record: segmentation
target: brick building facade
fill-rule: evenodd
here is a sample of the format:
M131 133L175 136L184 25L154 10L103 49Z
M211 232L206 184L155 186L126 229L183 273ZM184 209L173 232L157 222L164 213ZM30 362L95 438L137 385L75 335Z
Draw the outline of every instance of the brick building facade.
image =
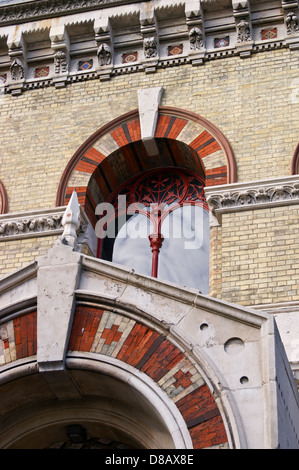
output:
M298 448L299 412L298 385L299 373L299 249L296 245L299 226L298 128L299 120L299 1L169 0L93 0L73 2L58 0L0 0L0 124L0 262L0 448L104 447L188 449L209 448ZM166 266L172 274L154 276L136 268L132 261L120 263L103 256L97 228L102 216L100 208L121 193L144 203L159 180L160 188L172 179L172 187L164 195L189 202L196 192L202 216L200 231L208 240L209 266L195 252L187 274L178 251L166 262L162 256L166 240L150 240L152 251L159 255L159 270ZM200 279L201 265L210 283L206 291Z

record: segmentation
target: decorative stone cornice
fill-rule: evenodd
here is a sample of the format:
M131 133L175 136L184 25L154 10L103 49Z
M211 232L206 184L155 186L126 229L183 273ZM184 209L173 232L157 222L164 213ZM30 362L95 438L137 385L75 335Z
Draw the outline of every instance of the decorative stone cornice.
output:
M67 207L58 207L60 208L37 211L33 211L22 213L0 215L0 242L5 241L14 240L22 238L28 238L59 235L63 233L63 218L66 208ZM88 221L86 215L81 208L80 217L80 224L77 232L80 234L84 233L88 225Z
M299 177L296 175L290 177L246 183L236 183L228 185L209 187L205 188L205 192L211 215L211 225L221 225L221 217L223 213L227 213L245 210L250 210L275 207L288 205L299 204Z
M84 11L89 11L95 9L134 3L140 3L140 1L149 1L147 0L66 0L39 0L31 1L29 0L25 2L5 5L0 7L0 24L14 24L40 19L72 14Z
M102 81L109 80L118 75L138 72L155 73L158 69L187 64L198 67L209 61L237 56L243 59L260 52L285 48L299 49L299 20L298 1L265 2L261 8L247 0L97 0L45 0L25 1L0 2L0 35L6 44L1 52L0 91L17 95L27 90L52 86L59 88L78 81L98 79ZM170 29L167 22L175 19L175 26ZM84 24L84 34L79 32L78 24Z

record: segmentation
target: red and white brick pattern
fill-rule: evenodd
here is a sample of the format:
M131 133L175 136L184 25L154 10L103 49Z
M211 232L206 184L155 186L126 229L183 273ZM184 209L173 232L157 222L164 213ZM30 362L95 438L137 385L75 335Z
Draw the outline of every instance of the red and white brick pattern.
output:
M152 378L165 392L176 405L184 418L188 428L195 448L205 448L220 445L227 443L227 438L223 422L220 413L213 397L203 378L195 366L174 344L157 332L140 322L121 315L100 309L84 306L77 306L69 347L69 351L82 351L95 353L113 357L134 367Z
M151 168L162 166L173 166L184 167L196 172L205 178L207 186L223 184L227 183L227 165L224 153L219 143L209 132L196 122L176 116L167 115L160 113L157 123L155 137L160 148L160 155L154 157L147 157L141 138L140 123L138 117L123 123L116 128L101 137L82 155L69 179L65 197L65 204L67 204L74 189L78 194L80 203L87 213L92 223L96 223L94 212L96 204L107 200L110 194L122 183L127 179Z

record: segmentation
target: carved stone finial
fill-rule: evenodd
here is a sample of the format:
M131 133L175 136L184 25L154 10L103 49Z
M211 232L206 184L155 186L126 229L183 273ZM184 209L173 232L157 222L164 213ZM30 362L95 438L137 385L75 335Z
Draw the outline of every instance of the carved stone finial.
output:
M61 237L62 242L66 241L67 244L75 248L77 245L77 231L80 225L80 208L78 200L77 194L74 190L66 210L62 219L62 226L65 228Z
M97 52L98 56L99 64L101 66L110 65L112 61L112 51L111 47L107 44L106 43L102 43L99 47Z

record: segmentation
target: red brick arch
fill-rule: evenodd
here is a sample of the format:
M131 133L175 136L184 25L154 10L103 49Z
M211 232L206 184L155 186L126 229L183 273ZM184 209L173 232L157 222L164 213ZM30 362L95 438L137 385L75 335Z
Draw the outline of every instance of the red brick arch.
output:
M149 325L143 323L142 319L137 320L116 312L112 312L95 306L77 305L75 311L68 348L68 352L83 352L97 354L116 359L147 375L151 379L166 393L176 406L185 422L190 434L194 449L210 448L214 446L228 446L228 439L223 420L215 399L199 370L183 351L178 348L177 344L173 343L170 337L162 334ZM9 321L3 324L0 338L0 359L4 356L4 365L25 358L35 356L37 352L37 312L33 311Z
M37 312L36 310L29 313L19 316L8 322L3 324L0 334L0 351L3 347L4 364L8 363L28 357L36 355L37 351ZM0 361L0 366L3 365Z
M73 191L76 190L79 197L79 201L90 217L94 214L94 209L97 202L89 187L89 181L93 177L101 189L104 198L120 184L120 178L125 174L132 176L153 167L154 163L147 157L139 158L141 154L146 154L141 138L139 114L137 109L119 117L103 126L87 139L75 153L65 169L60 182L57 194L56 205L61 206L67 203ZM159 106L159 114L155 136L156 141L163 145L163 157L167 162L166 166L183 166L182 155L188 151L189 168L204 175L207 186L230 183L235 182L237 177L236 164L232 148L222 132L206 119L192 112L171 107ZM122 164L118 174L113 163L113 154L121 152ZM219 159L215 158L219 152ZM205 165L209 160L209 166Z
M293 175L297 175L299 172L299 143L298 143L294 152L291 164L291 174Z
M2 182L0 180L0 214L4 214L8 212L8 200L6 191L4 186Z
M195 449L207 448L227 444L228 440L221 414L212 393L201 375L188 358L177 346L147 325L119 314L108 311L95 307L78 305L75 312L74 321L69 344L69 351L80 352L91 352L112 357L132 366L152 379L169 397L173 401L180 412L188 428Z

